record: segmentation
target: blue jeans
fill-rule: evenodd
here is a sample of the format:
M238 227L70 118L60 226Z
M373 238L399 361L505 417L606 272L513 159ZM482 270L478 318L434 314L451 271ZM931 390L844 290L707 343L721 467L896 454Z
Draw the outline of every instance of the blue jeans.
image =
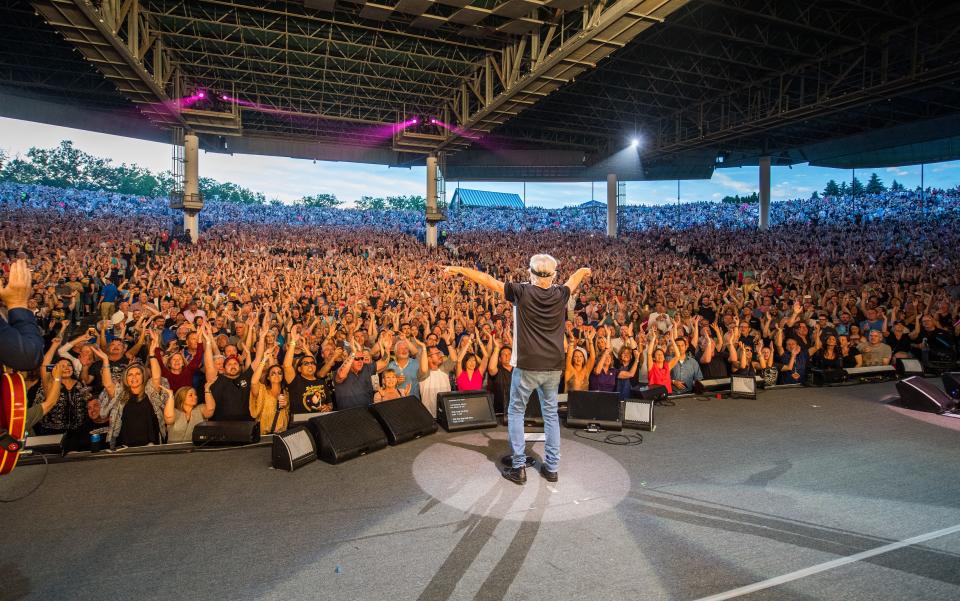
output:
M560 432L558 412L558 390L563 371L539 371L523 370L515 366L512 375L508 416L508 431L512 454L512 463L514 468L523 467L525 463L524 419L527 403L534 389L538 391L544 423L545 443L545 455L544 460L547 470L557 472L560 455Z

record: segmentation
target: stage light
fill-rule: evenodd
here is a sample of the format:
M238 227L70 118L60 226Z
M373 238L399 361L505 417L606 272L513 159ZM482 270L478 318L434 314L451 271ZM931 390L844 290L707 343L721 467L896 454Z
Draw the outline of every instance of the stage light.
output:
M231 99L228 95L224 94L222 95L221 96L222 100L226 101L230 101Z
M206 97L206 93L202 90L198 90L196 94L197 97L201 99L205 98Z
M636 148L638 147L640 143L638 139L636 138L632 138L631 141L630 145L632 148Z
M419 123L419 119L417 117L413 117L411 120L411 124L414 125L418 124Z
M435 118L431 118L430 121L430 123L435 125L438 124L438 120Z

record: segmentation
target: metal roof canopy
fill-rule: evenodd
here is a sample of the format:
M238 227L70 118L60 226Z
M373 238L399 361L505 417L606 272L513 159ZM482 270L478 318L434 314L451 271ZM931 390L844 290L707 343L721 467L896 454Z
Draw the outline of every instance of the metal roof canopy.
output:
M927 0L597 0L198 0L190 3L171 0L0 0L0 94L25 100L0 103L0 114L155 139L169 126L185 126L200 133L206 150L224 151L218 136L231 136L229 151L410 166L422 162L424 153L444 150L447 179L593 181L612 171L622 180L710 177L720 153L725 167L756 164L758 156L771 155L775 163L865 167L959 158L960 4ZM211 110L184 110L172 101L201 88L244 100ZM422 117L414 135L382 136L383 129L415 114ZM622 150L634 134L643 140L638 154L624 161ZM451 125L447 128L430 125L431 115ZM127 126L138 113L145 126Z

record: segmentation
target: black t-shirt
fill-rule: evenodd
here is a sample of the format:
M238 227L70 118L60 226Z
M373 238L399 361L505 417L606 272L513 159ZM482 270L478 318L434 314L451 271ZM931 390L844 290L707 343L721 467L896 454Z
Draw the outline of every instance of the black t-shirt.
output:
M291 413L308 413L321 411L321 405L331 403L333 399L332 392L327 386L326 378L322 379L318 378L307 380L298 373L288 387L288 391Z
M512 370L508 370L498 365L498 372L493 378L489 378L488 388L493 395L495 413L504 413L507 407L509 402L512 379Z
M250 386L252 371L248 369L243 371L235 378L229 378L223 374L219 375L211 387L216 406L212 420L252 420L249 409Z
M139 401L131 399L124 406L122 413L122 420L120 432L118 438L118 443L129 447L144 446L150 443L160 444L159 423L152 405L148 399L144 397Z
M885 342L889 345L894 353L903 352L910 353L912 350L912 346L913 342L907 333L904 333L898 340L892 332L886 338Z
M714 352L712 359L708 364L698 360L703 375L703 379L719 379L728 378L730 374L729 369L729 353L726 351Z
M566 304L570 295L570 288L555 285L545 289L532 284L507 282L504 289L506 299L514 304L514 346L512 360L516 366L526 370L539 371L559 371L563 369L565 358L563 344Z

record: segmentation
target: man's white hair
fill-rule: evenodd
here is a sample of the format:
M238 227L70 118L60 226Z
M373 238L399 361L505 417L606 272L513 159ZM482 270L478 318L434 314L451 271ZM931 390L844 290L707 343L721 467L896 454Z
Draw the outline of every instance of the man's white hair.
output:
M556 274L558 263L555 258L547 254L537 254L532 256L529 262L529 270L531 278L531 282L535 285L551 285L556 278Z

